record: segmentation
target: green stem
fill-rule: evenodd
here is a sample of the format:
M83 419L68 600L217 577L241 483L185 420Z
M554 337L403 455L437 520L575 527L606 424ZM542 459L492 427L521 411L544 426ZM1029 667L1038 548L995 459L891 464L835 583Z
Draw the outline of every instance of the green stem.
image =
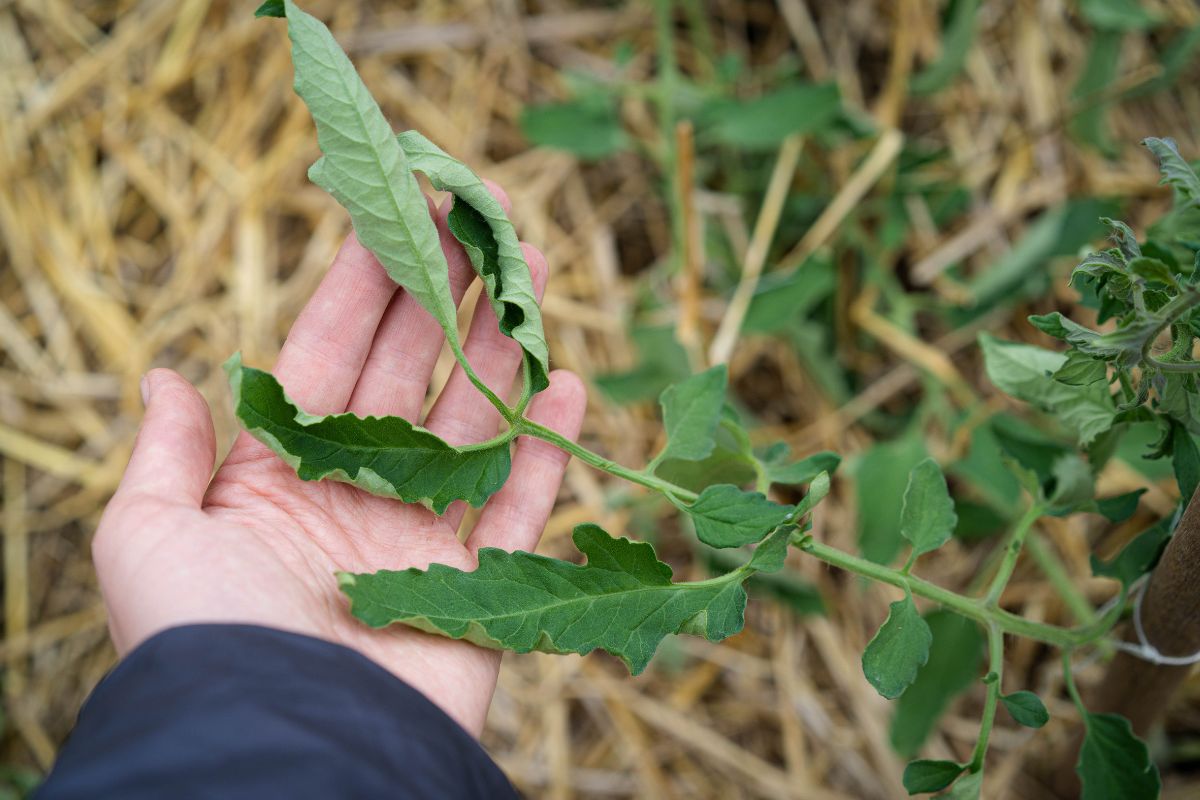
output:
M550 443L596 468L667 495L686 501L694 501L699 496L693 492L644 472L630 469L597 454L546 427L522 417L513 423L517 435L528 435Z
M909 590L912 594L923 597L983 625L996 624L1003 632L1026 637L1062 648L1072 648L1095 640L1108 631L1119 619L1120 603L1109 614L1091 624L1069 629L1032 621L995 607L986 606L981 600L964 596L915 576L905 575L893 568L877 564L817 541L809 536L799 534L792 540L801 550L827 563L873 580Z
M1081 714L1086 714L1086 709L1074 680L1071 662L1072 651L1068 649L1062 653L1064 683L1069 695Z
M1034 502L1016 524L1007 544L1005 554L991 585L984 601L985 605L991 607L996 606L1015 568L1027 536L1033 525L1044 512L1045 508L1043 504Z
M515 425L516 421L520 418L520 414L512 409L491 390L478 376L469 362L457 338L448 335L447 339L451 347L454 356L468 378L475 387L496 409L510 425Z
M1151 350L1156 339L1165 329L1200 304L1200 289L1189 286L1157 312L1158 322L1152 331L1147 335L1142 348L1142 357L1147 364L1166 372L1200 372L1200 362L1177 362L1163 361L1152 355Z
M1003 645L1003 633L995 622L987 625L989 648L989 672L985 679L987 690L979 734L969 768L969 772L977 772L983 768L984 762L1002 688L1004 654Z

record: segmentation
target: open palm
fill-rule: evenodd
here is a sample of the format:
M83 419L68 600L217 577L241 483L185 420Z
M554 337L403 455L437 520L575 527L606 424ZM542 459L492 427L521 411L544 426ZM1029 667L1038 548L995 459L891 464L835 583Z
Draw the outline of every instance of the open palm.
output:
M435 562L472 570L479 547L533 550L552 510L568 456L542 441L518 438L509 482L488 503L465 544L456 535L466 507L456 502L440 517L422 507L372 495L336 482L305 482L267 448L243 432L213 478L214 433L208 404L188 382L170 370L153 370L142 384L148 407L128 469L97 530L93 550L115 644L122 655L155 633L180 624L215 622L259 624L315 636L357 649L418 689L473 733L481 731L495 683L500 653L401 627L373 631L350 617L333 573L424 567ZM441 329L413 298L395 287L377 261L351 236L290 332L274 371L293 400L308 413L394 414L415 421L421 410L442 341ZM454 445L483 441L497 433L501 417L457 368L423 425ZM464 348L478 375L503 397L519 370L521 350L499 332L489 304L481 297ZM557 370L527 416L573 439L578 433L585 405L585 389L573 374ZM435 211L456 300L460 300L474 276L467 258L446 228L447 206ZM540 298L548 275L545 260L533 247L522 245Z

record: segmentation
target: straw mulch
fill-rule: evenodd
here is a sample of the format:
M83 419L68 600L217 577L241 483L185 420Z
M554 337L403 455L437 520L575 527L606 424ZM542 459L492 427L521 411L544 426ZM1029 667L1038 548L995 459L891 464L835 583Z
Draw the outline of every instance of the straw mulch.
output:
M250 364L267 365L349 227L345 213L304 177L317 152L309 114L291 91L291 66L282 28L251 18L251 3L216 0L0 1L0 449L3 507L5 737L2 764L49 768L84 696L114 662L88 551L89 537L124 465L140 414L137 380L151 366L171 366L198 384L214 409L221 443L235 433L220 363L239 348ZM485 744L528 796L885 798L902 796L899 760L888 745L889 706L864 682L857 658L894 597L793 555L793 567L822 589L830 614L801 620L765 601L751 603L746 632L721 645L690 639L669 642L654 669L631 680L607 657L508 657ZM415 127L507 188L522 237L543 249L554 271L545 306L554 363L589 376L634 364L627 328L636 273L663 255L670 237L655 171L633 154L589 167L564 154L528 148L515 123L521 105L562 96L561 70L607 71L618 42L632 42L634 75L653 72L653 33L648 6L424 0L401 7L309 2L327 16L396 127ZM717 46L762 66L789 55L817 77L836 76L849 103L951 152L958 180L973 192L973 209L950 229L914 225L903 251L915 281L952 303L955 287L938 279L942 266L966 258L980 269L1018 238L1028 215L1073 195L1117 195L1144 200L1147 215L1164 200L1152 163L1131 145L1113 162L1079 149L1062 130L1087 42L1060 0L986 4L978 42L955 88L919 102L907 96L908 75L938 54L938 2L746 2L703 3ZM871 439L855 422L872 410L914 400L926 374L957 391L992 396L973 351L974 330L938 332L921 342L886 322L867 297L846 297L840 356L872 378L850 403L834 409L779 342L747 339L733 352L732 373L768 423L763 436L788 438L797 448L859 452ZM1025 758L1069 736L1074 716L1053 657L1026 641L1011 648L1010 672L1047 698L1053 722L1036 736L1002 721L993 738L986 797L1043 798ZM860 198L889 185L900 138L893 134L814 156L832 203L798 246L804 253L829 243ZM1114 139L1131 144L1147 134L1174 134L1185 153L1199 153L1200 94L1193 74L1176 89L1112 112ZM592 519L621 534L629 519L604 478L574 463L543 544L545 553L566 554L572 525ZM616 408L595 392L583 436L591 447L627 464L642 464L659 431L652 408ZM924 752L932 758L962 757L975 737L980 701L978 690L955 705ZM745 247L759 212L709 191L696 195L695 212ZM852 480L843 476L817 519L821 536L852 549L855 529ZM1112 587L1090 580L1081 522L1045 526L1070 570L1097 602ZM1039 619L1070 622L1033 570L1021 569L1009 595L1013 609ZM1152 41L1128 36L1114 93L1154 78ZM724 298L702 294L683 304L683 322L706 346L727 310ZM1200 684L1191 683L1171 714L1172 742L1194 748L1200 728ZM965 586L984 553L953 545L928 568L946 584ZM633 135L654 136L653 108L633 98L622 109ZM1199 21L1193 3L1148 3L1183 26ZM1171 773L1167 796L1194 796L1200 783ZM1161 512L1174 488L1163 483L1144 501ZM685 71L697 62L688 40L677 53ZM933 452L948 456L960 443L933 439ZM1129 475L1111 474L1105 487L1133 485ZM677 557L681 578L703 574Z

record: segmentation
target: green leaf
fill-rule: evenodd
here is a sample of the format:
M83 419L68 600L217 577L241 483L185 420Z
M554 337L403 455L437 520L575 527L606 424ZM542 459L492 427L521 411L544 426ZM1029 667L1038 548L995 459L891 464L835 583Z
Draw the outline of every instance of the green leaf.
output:
M756 99L740 102L729 102L711 107L703 120L709 123L712 138L721 143L745 150L769 150L775 148L789 135L813 133L829 126L836 120L841 110L840 94L837 85L833 82L817 84L795 83L768 93Z
M600 375L593 377L594 384L613 402L623 404L653 398L674 381L688 377L687 354L675 339L674 325L634 327L630 336L640 356L639 363L631 370Z
M809 491L795 508L793 518L797 521L801 520L814 509L816 505L828 495L831 487L831 480L828 472L822 472L815 476L809 485Z
M415 130L397 136L411 169L424 173L436 189L452 193L456 199L448 219L449 230L463 245L475 271L483 280L502 333L520 342L530 366L533 391L539 391L548 386L549 357L539 308L530 272L514 227L498 201L483 182L463 163L451 157Z
M425 572L416 569L338 576L343 591L349 596L353 615L376 629L395 623L489 647L523 652L580 653L603 649L622 659L633 675L642 672L665 635L683 632L701 635L714 642L741 630L746 596L741 584L749 570L737 570L715 579L692 583L671 583L672 568L657 560L650 544L612 537L596 525L579 525L573 533L574 543L587 558L585 566L524 552L481 548L476 571L468 572L433 563Z
M761 493L744 491L731 484L719 484L706 488L692 505L684 507L694 522L698 538L707 545L718 548L737 547L759 541L789 518L796 509L791 506L779 505L769 500Z
M903 775L903 785L910 795L940 791L952 784L967 767L956 762L940 760L918 760L907 763Z
M932 635L929 626L919 614L911 596L907 594L904 599L891 604L888 617L867 646L863 654L862 663L864 674L879 694L888 699L894 699L902 695L915 679L918 671L928 661Z
M1171 419L1172 465L1181 497L1185 502L1190 500L1200 482L1200 449L1183 425Z
M1093 555L1089 558L1094 576L1109 577L1119 581L1128 589L1136 580L1154 568L1172 533L1172 517L1166 517L1140 534L1131 541L1112 559L1106 562Z
M788 526L784 526L779 528L760 543L755 549L747 565L759 573L766 574L777 572L783 568L787 555L790 539L794 529Z
M1138 0L1080 0L1080 9L1084 17L1093 25L1101 29L1118 30L1139 30L1149 27L1155 23L1156 19L1142 8Z
M836 284L836 276L832 261L827 251L819 251L807 259L797 268L784 273L770 272L763 275L757 286L746 313L742 327L743 333L774 333L782 330L795 320L808 315L813 309L833 292Z
M776 442L762 455L761 462L771 483L793 485L809 483L821 472L833 473L841 463L841 456L831 451L822 451L790 464L790 447L784 442Z
M1147 491L1144 487L1127 493L1097 500L1095 511L1114 523L1122 522L1133 516L1138 506L1140 497Z
M1115 155L1116 151L1109 124L1108 112L1113 102L1103 94L1116 80L1124 34L1121 29L1103 28L1092 35L1084 68L1072 90L1071 98L1079 108L1069 123L1070 132L1079 140L1106 155Z
M926 454L921 431L915 428L894 440L874 444L859 460L854 470L859 526L858 544L864 557L876 563L887 564L895 558L904 542L896 522L901 512L903 494L907 485L907 474Z
M1010 694L1001 696L1000 700L1013 718L1020 725L1031 728L1040 728L1048 722L1049 714L1039 697L1031 691L1023 690Z
M1161 786L1158 770L1151 760L1146 745L1134 734L1129 721L1118 714L1084 712L1085 735L1076 768L1082 782L1082 800L1148 800L1158 797Z
M615 103L597 98L583 98L561 103L528 106L522 110L519 121L524 136L533 144L565 151L586 160L600 160L628 148L630 142L625 132Z
M1130 260L1128 267L1132 273L1150 282L1155 282L1178 289L1178 281L1168 265L1156 258L1142 256Z
M900 534L912 544L914 556L919 556L937 549L951 538L957 519L942 470L935 460L928 457L917 464L910 473L900 516Z
M285 10L283 0L266 0L255 10L255 17L285 17Z
M712 453L715 444L714 437L722 413L727 377L726 367L722 364L690 377L666 389L660 397L668 443L656 460L660 462L669 459L700 460Z
M1040 316L1034 315L1029 317L1029 321L1045 333L1068 342L1076 347L1079 352L1095 357L1113 361L1122 366L1133 366L1141 361L1144 346L1148 338L1154 334L1159 326L1158 321L1152 317L1136 320L1120 327L1111 333L1101 334L1076 323L1058 312ZM1132 263L1146 263L1154 260L1138 257Z
M980 0L957 0L950 4L950 10L941 41L941 52L938 60L912 78L910 89L917 94L933 94L946 87L962 69L975 37L977 16Z
M1048 498L1054 508L1074 509L1093 500L1095 488L1094 477L1087 462L1076 453L1068 453L1057 458L1052 467L1053 487Z
M715 483L747 484L757 478L756 464L748 434L743 428L730 407L725 406L714 437L715 445L712 452L702 460L665 459L655 470L656 475L679 486L698 492Z
M1052 376L1066 361L1066 355L1035 347L1002 341L985 333L978 338L984 354L987 374L997 387L1015 397L1035 405L1056 416L1077 434L1080 444L1086 445L1112 425L1117 410L1105 386L1098 384L1087 386L1072 386L1054 380Z
M979 800L982 787L983 770L973 773L969 773L957 781L945 795L938 796L949 800Z
M477 507L502 486L511 469L509 442L489 446L456 448L431 433L399 417L358 417L349 413L318 417L303 412L288 397L272 374L243 366L237 353L224 364L231 386L236 416L248 432L287 462L303 480L331 479L350 483L368 492L426 506L440 515L454 500L464 500Z
M310 179L334 196L349 212L359 241L376 256L394 281L404 287L436 320L453 343L458 341L455 306L449 287L448 266L423 193L390 126L341 48L321 22L300 10L289 0L282 3L286 14L295 72L294 88L310 110L317 129L318 144L324 155L309 170Z
M917 753L953 699L971 686L979 674L985 641L979 627L972 621L950 611L936 609L923 616L933 636L928 661L918 672L915 680L898 700L890 729L891 744L902 757L910 757Z

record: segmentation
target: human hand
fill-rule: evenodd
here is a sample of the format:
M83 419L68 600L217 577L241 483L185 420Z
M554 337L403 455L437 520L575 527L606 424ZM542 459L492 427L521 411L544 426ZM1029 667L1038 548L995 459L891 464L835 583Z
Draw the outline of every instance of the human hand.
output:
M498 672L501 653L399 626L374 631L351 617L335 578L335 571L365 572L442 564L473 570L479 547L534 550L552 510L568 456L544 441L518 438L509 481L489 500L465 544L456 536L466 505L456 502L440 518L425 508L367 494L351 485L330 481L306 482L265 446L243 432L213 478L215 438L209 407L199 393L177 373L159 368L142 381L146 412L128 468L97 529L93 552L114 643L122 656L155 633L181 624L214 622L258 624L310 635L357 649L419 690L476 736L482 729ZM396 415L417 419L444 336L432 317L389 279L377 260L351 236L289 333L273 372L300 408L314 414ZM453 445L484 441L498 433L501 417L458 367L423 424ZM481 296L463 348L477 373L502 398L520 369L521 348L501 334L486 296ZM573 373L552 372L549 387L535 398L526 416L572 439L578 435L587 399L583 385ZM435 215L457 302L475 277L465 253L446 228L449 199ZM535 248L522 245L540 299L548 276L545 259ZM492 187L507 209L507 198Z

